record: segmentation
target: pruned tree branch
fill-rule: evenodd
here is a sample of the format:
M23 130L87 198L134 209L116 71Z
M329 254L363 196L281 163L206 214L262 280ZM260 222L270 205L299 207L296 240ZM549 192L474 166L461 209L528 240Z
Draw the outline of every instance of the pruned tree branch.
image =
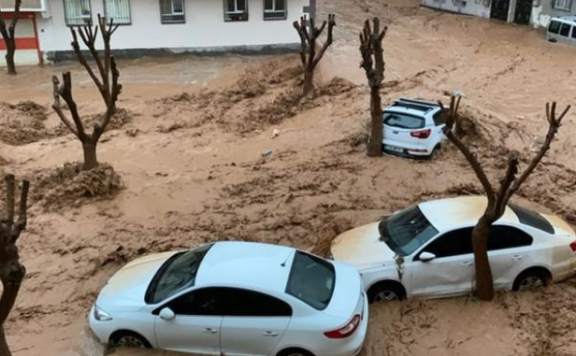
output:
M16 74L16 69L15 62L14 58L16 49L16 39L15 34L16 26L20 17L21 0L15 0L14 5L14 14L7 28L6 23L2 17L0 17L0 34L5 42L6 48L6 55L5 55L8 72L10 74Z

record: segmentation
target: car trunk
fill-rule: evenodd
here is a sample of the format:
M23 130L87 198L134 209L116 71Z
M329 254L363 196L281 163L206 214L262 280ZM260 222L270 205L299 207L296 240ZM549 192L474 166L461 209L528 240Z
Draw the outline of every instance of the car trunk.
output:
M342 323L347 322L356 314L362 315L364 298L362 293L362 282L359 274L357 270L350 266L335 262L336 276L336 281L332 297L324 312L335 317L342 318Z

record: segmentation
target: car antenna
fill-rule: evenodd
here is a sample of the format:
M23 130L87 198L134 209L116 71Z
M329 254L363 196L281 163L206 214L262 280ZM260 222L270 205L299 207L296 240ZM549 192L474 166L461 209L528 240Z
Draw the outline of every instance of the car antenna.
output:
M281 267L286 267L286 265L291 255L291 252L281 264Z

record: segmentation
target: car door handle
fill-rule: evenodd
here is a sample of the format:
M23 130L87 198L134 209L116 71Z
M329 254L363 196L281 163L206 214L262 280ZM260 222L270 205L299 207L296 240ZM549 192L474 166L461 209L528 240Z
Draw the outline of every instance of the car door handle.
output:
M511 258L515 261L519 261L522 260L523 256L521 255L515 255Z
M472 261L465 261L461 264L468 267L473 265L475 263Z
M279 335L279 333L277 332L270 331L266 331L262 334L265 336L271 337L275 337Z
M215 334L219 332L216 329L212 328L206 328L202 331L205 333L211 334Z

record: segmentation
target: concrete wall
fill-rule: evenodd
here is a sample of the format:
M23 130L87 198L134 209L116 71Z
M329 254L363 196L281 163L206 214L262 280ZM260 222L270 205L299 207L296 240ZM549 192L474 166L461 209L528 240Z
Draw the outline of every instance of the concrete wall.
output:
M490 17L490 0L422 0L422 5L429 7L452 12L488 18Z
M114 35L112 45L114 49L132 50L145 49L169 49L176 52L184 50L205 50L252 47L256 48L271 45L299 44L299 38L291 23L302 15L304 6L309 6L310 0L288 0L288 18L284 20L263 21L264 0L249 0L249 22L224 22L223 0L185 0L186 24L161 24L158 0L131 0L132 24L120 27ZM40 42L41 49L47 53L71 50L69 29L65 24L63 5L63 0L49 0L47 12L43 13L38 19ZM91 0L92 13L94 22L98 13L104 13L102 0Z
M548 26L551 17L558 17L565 16L576 15L576 0L572 0L572 6L571 11L565 11L552 8L554 0L535 0L532 15L532 24L536 27L544 27Z

